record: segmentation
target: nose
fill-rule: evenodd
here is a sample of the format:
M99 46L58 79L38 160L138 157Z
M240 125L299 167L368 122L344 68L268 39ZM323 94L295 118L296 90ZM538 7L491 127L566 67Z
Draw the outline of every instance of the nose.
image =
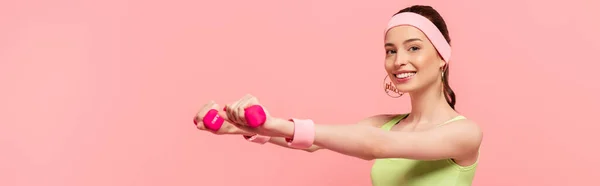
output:
M396 56L394 60L394 65L398 66L402 66L407 64L408 63L408 59L404 55L396 54Z

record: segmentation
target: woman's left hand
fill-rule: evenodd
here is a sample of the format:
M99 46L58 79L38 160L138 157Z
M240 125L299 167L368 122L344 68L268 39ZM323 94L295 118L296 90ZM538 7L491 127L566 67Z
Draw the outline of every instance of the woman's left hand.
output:
M285 137L289 136L290 130L293 134L293 122L290 129L289 127L290 121L272 117L270 115L266 108L260 104L257 98L253 96L248 94L239 100L225 107L227 116L234 124L244 130L256 133L264 136L279 137ZM266 120L264 124L258 127L254 128L249 126L245 117L245 109L249 107L254 105L258 105L262 107L266 115Z

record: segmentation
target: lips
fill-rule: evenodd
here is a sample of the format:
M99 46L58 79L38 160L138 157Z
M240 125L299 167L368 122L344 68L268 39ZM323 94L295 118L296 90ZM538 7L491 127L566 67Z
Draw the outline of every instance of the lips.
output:
M416 75L417 71L404 70L402 71L398 71L394 72L395 82L398 83L405 83L412 79L415 75Z

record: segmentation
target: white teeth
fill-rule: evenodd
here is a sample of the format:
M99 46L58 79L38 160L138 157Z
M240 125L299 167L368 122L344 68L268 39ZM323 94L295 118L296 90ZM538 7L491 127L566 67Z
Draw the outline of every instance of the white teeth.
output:
M408 72L410 73L406 73L396 74L397 79L398 78L405 78L410 77L416 74L415 72Z

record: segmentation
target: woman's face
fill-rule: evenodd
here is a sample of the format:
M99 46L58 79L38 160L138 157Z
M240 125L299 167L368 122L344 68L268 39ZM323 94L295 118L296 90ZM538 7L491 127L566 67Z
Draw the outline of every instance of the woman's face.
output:
M440 82L441 84L441 71L445 63L438 54L434 46L420 30L411 26L398 26L389 30L385 37L385 49L386 53L385 64L385 68L391 80L399 91L407 93L413 92L429 85Z

